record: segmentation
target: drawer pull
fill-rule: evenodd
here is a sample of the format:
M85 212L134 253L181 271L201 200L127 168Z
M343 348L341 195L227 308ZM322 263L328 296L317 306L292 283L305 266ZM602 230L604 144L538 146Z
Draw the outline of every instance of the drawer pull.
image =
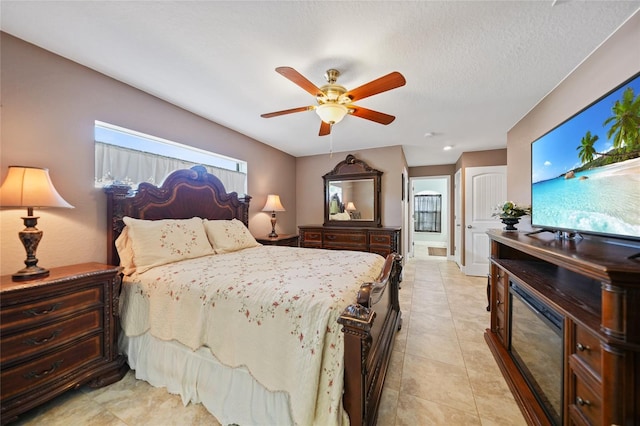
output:
M42 372L38 373L34 371L24 374L23 377L27 379L37 379L48 376L50 374L56 371L58 368L63 362L63 360L59 360L52 364L51 368Z
M588 351L590 350L590 347L588 345L586 346L580 343L577 343L576 345L576 349L581 352Z
M585 400L578 396L576 399L577 404L581 406L590 406L591 404L592 403L588 400Z
M334 235L326 235L326 238L329 240L335 240L336 238L336 236Z
M498 300L496 301L496 305L498 305L502 304L502 301Z
M36 316L45 315L55 311L56 310L62 306L62 303L56 303L50 306L50 308L41 310L31 309L22 312L26 315L29 316Z
M36 346L47 343L51 341L57 337L62 331L62 329L58 329L60 330L55 330L49 337L45 337L41 339L32 338L22 341L27 345L32 346Z

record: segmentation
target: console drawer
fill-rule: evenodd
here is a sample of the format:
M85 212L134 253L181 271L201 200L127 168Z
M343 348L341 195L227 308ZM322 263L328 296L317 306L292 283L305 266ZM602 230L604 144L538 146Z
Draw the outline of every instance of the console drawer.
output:
M497 310L495 317L495 329L494 331L500 339L502 343L506 348L506 321L504 311Z
M573 411L577 411L583 417L592 425L598 425L602 424L602 403L598 392L593 389L593 385L590 384L590 381L575 371L570 372L572 376L574 395L569 404Z
M587 366L597 377L601 377L601 355L600 340L594 335L583 327L576 324L575 327L575 342L573 342L573 355Z

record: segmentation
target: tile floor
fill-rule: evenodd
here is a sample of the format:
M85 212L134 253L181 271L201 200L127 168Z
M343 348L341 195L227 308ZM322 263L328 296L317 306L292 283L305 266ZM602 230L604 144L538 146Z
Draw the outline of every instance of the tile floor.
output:
M397 337L385 385L378 422L378 426L397 425L522 425L526 424L483 338L483 333L489 322L489 314L486 310L486 278L468 277L460 272L456 264L443 257L430 257L422 250L406 262L400 296L403 313L403 327ZM130 371L120 382L101 389L82 388L69 392L21 417L17 424L24 425L72 426L81 425L101 426L106 425L130 426L149 425L220 425L200 404L183 406L180 397L135 379Z

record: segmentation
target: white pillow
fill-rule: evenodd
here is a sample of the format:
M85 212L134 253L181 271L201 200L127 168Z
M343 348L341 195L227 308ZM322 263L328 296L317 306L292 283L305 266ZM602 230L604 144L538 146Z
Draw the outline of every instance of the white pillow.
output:
M136 271L134 260L134 255L132 246L131 241L128 234L129 229L126 225L122 231L118 238L116 239L115 244L120 260L120 264L123 268L123 275L130 275Z
M205 219L203 221L207 236L216 253L221 254L261 245L255 239L244 224L244 223L236 219L230 220L209 220Z
M209 255L214 253L205 232L202 219L197 217L187 219L140 220L124 216L123 220L128 228L128 235L133 253L133 261L137 272L141 273L153 267L181 260Z
M331 215L330 219L333 220L350 220L351 218L348 212L341 212L343 213L338 213Z

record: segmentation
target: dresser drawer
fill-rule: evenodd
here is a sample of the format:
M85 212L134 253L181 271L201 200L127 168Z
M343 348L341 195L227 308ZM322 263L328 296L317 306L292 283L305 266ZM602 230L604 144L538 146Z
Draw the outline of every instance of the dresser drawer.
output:
M4 401L27 390L31 391L36 387L46 384L58 378L69 375L75 370L94 361L100 360L103 356L102 335L97 335L68 347L60 351L52 353L27 363L2 371L0 377L1 397Z
M322 233L317 231L302 231L302 236L305 242L316 242L321 243L322 241Z
M57 297L45 298L32 303L4 307L0 313L0 320L3 334L25 327L35 326L66 315L74 313L81 309L93 306L100 306L103 299L103 290L102 286L96 286Z
M388 233L381 233L371 232L369 235L369 244L374 245L383 245L391 247L392 245L392 235Z
M364 250L366 247L366 233L348 232L337 233L331 232L324 232L324 243L327 244L340 243L355 244L362 245Z
M29 358L40 353L68 342L80 336L100 332L103 326L103 309L93 309L95 310L78 315L70 317L64 320L13 335L2 334L0 360L3 368L8 367L15 361Z
M601 355L600 340L593 334L581 326L576 324L575 327L575 340L572 351L575 353L572 355L585 364L597 377L601 377Z

